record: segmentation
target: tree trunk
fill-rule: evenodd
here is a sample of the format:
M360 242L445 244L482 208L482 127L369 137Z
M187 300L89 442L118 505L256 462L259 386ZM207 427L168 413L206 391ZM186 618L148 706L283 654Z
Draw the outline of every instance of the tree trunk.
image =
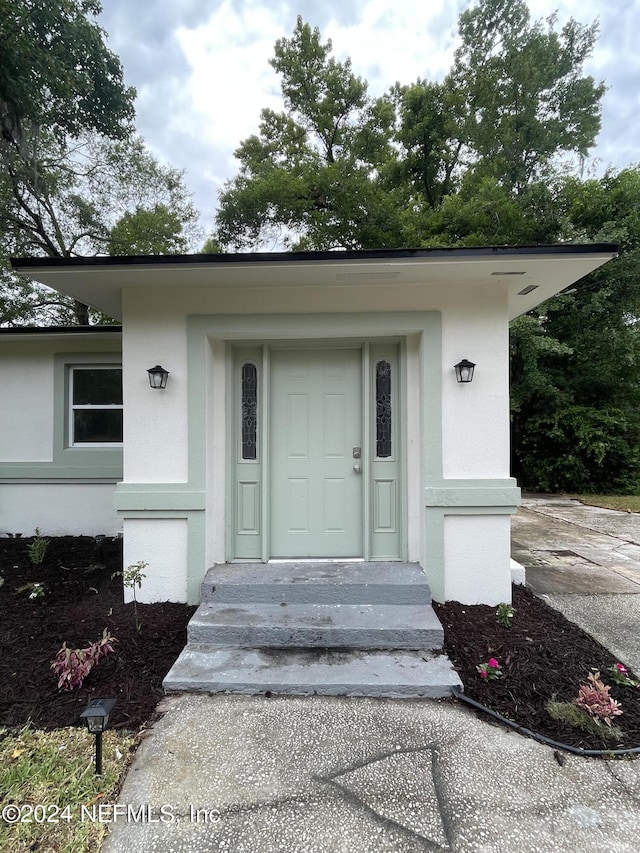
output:
M76 324L81 325L89 325L89 307L78 300L74 300L74 317Z

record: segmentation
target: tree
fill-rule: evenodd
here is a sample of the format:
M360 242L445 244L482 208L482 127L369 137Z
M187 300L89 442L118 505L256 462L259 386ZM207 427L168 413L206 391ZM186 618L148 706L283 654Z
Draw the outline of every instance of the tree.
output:
M105 45L104 33L94 20L101 10L99 0L0 0L0 125L3 141L12 145L24 145L27 131L33 136L34 130L45 128L59 139L74 138L91 131L113 138L122 138L130 131L134 113L135 89L124 86L121 62Z
M396 113L394 140L400 147L401 155L390 166L392 180L399 185L406 184L412 197L430 209L436 209L446 196L456 191L461 173L460 155L463 143L460 128L465 103L460 91L451 86L451 82L448 78L441 84L419 79L413 84L403 86L396 84L389 93Z
M405 235L414 245L431 246L469 246L541 244L555 242L564 224L552 188L543 181L528 184L520 195L516 195L495 178L469 172L462 178L458 192L445 195L437 208L422 207L405 226ZM416 237L411 237L412 229Z
M188 241L183 232L183 225L177 214L173 212L165 204L157 204L150 208L138 207L132 212L126 212L110 231L108 249L110 255L145 255L180 254L186 251Z
M94 20L102 8L97 0L0 0L0 39L3 47L0 56L0 226L2 259L0 266L0 323L31 323L38 318L50 322L88 321L88 308L69 302L12 274L5 259L11 254L43 254L51 256L68 256L76 251L75 231L92 230L96 213L73 190L87 168L79 160L84 144L78 140L89 135L111 140L128 138L133 126L135 89L125 86L120 60L106 48L104 33ZM74 220L78 229L68 227Z
M398 245L399 235L393 192L383 186L379 172L393 155L390 143L393 109L388 100L368 98L366 82L352 73L350 60L340 63L330 56L331 42L321 43L319 29L313 29L299 17L292 38L277 40L271 65L281 76L286 112L262 111L259 133L243 141L235 154L240 162L240 173L224 186L217 218L217 237L222 245L243 248L276 240L292 249L312 248L321 249L389 246Z
M551 205L552 195L545 184L557 159L572 152L584 157L594 143L600 124L600 102L605 88L583 74L583 66L595 43L597 25L584 26L571 20L557 33L555 16L532 24L525 0L482 0L459 17L460 43L452 69L440 84L420 79L412 85L395 85L384 98L372 99L367 94L367 83L352 72L350 61L337 62L330 56L331 42L322 43L319 31L298 19L292 38L277 40L272 65L281 77L285 112L262 111L259 133L243 141L235 154L240 162L239 174L222 191L217 221L220 243L241 249L276 241L289 248L367 248L545 241L557 234L561 226Z
M465 110L461 131L462 152L478 172L495 177L511 189L521 194L530 181L540 178L558 155L573 153L586 157L600 129L600 102L605 90L605 85L583 75L583 64L593 50L598 30L597 23L585 26L571 19L560 32L556 32L557 15L531 25L529 10L524 0L483 0L463 13L459 20L459 33L462 43L456 51L454 65L446 83L463 94Z
M93 134L80 139L59 141L54 135L41 132L27 147L14 148L0 173L0 231L5 235L3 248L6 254L65 257L103 253L181 251L200 237L196 211L184 186L182 173L159 163L146 149L142 140L136 137L115 141ZM69 309L57 296L49 306L37 287L28 301L33 307L2 318L4 323L20 323L31 318L34 306L55 308L54 315L69 323ZM86 325L90 316L87 307L76 302L73 311L73 321ZM27 297L27 292L20 284L21 292Z
M514 473L529 487L552 491L637 491L640 486L640 424L637 413L640 407L640 218L637 202L640 192L640 168L631 168L607 173L602 179L583 182L571 177L558 184L557 203L566 220L565 238L581 241L610 241L620 243L621 255L583 280L512 326L512 392Z

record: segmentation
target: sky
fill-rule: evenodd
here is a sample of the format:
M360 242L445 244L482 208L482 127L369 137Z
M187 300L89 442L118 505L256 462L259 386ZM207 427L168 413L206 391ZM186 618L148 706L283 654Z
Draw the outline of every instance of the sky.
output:
M473 4L474 0L258 0L103 0L104 9L98 21L108 34L107 44L123 63L126 83L137 87L136 127L153 153L164 162L183 171L206 233L211 233L220 188L239 171L233 152L242 140L258 130L261 108L282 109L279 79L269 64L276 39L292 35L298 13L311 25L319 27L323 42L331 39L336 60L351 58L353 71L369 82L369 95L380 96L396 82L411 83L419 77L431 81L441 80L450 69L457 40L458 15ZM584 72L609 86L603 100L602 129L587 165L588 174L600 175L609 167L619 168L640 162L640 50L637 39L640 28L640 0L528 0L533 21L558 11L558 27L572 17L585 25L599 19L600 37Z

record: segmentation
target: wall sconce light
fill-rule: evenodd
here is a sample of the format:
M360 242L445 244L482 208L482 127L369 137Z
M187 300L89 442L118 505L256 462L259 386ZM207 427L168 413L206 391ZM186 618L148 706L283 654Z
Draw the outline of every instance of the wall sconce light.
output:
M159 365L157 365L147 370L149 377L150 387L156 389L162 389L166 388L167 380L170 371L168 371Z
M470 383L473 379L475 364L466 359L463 359L455 365L454 365L457 381L461 383Z
M81 714L80 718L86 720L88 731L96 736L95 749L95 775L102 775L102 734L106 730L111 712L116 703L116 699L110 698L91 699L89 704Z

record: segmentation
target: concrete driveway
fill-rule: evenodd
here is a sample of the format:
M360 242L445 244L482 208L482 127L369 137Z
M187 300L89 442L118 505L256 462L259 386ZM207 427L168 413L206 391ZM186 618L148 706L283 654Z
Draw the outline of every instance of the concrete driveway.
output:
M593 636L640 676L640 529L640 514L615 511L586 505L567 497L526 494L512 524L512 557L525 566L527 584L533 591Z

